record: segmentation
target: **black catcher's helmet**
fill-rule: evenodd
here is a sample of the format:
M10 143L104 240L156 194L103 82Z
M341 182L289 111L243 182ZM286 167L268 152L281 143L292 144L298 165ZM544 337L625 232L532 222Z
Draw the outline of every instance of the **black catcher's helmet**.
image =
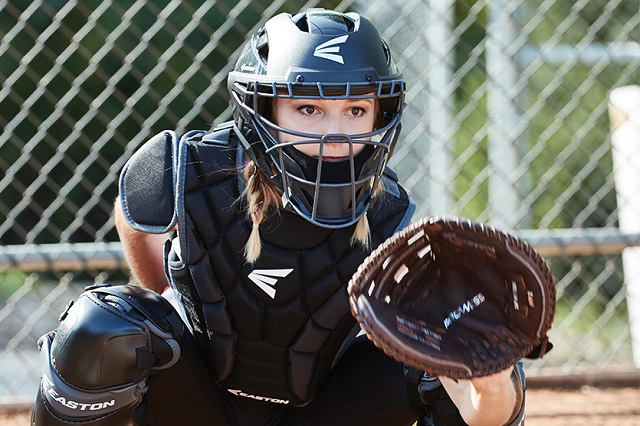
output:
M311 9L295 15L280 14L272 18L247 42L235 67L227 79L233 107L236 130L247 153L282 193L285 204L316 225L329 228L345 227L356 222L368 209L376 186L391 155L400 130L400 120L404 105L405 83L395 64L388 47L370 21L355 13L341 13L320 9ZM376 100L379 119L374 131L356 135L334 134L307 134L278 126L270 115L272 100L277 97L324 99L371 98ZM361 152L345 161L334 163L322 160L322 146L324 142L362 143L366 145ZM320 158L311 158L290 147L300 143L320 143ZM293 135L304 141L281 143L275 138L279 131Z

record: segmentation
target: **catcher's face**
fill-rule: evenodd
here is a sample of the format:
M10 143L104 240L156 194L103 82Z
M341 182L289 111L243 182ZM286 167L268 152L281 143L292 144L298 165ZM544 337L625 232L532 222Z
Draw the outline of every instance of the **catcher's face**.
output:
M374 99L343 99L337 100L294 98L281 98L275 100L273 108L274 120L280 127L307 134L328 135L355 135L371 132L374 128L374 124L376 120L376 103ZM339 138L327 138L322 145L322 160L330 162L344 161L350 157L350 144ZM309 143L299 143L294 145L296 149L309 156L316 158L320 157L320 143L309 141ZM298 142L309 139L300 136L278 131L277 138L280 143L289 142ZM353 155L357 154L364 148L364 144L353 140Z

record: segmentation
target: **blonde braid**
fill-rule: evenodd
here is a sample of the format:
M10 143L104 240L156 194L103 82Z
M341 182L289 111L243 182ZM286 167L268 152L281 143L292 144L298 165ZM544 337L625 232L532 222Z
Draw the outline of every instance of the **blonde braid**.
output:
M270 207L279 206L281 197L268 181L267 177L260 171L253 161L249 161L245 167L243 173L246 183L246 187L244 193L248 203L248 216L252 223L252 230L249 238L245 246L245 260L252 264L256 262L260 256L261 250L261 241L259 231L259 226L264 219L267 211Z
M368 221L367 212L358 220L352 236L350 242L353 247L359 245L365 249L369 249L371 244L371 239L370 226ZM372 205L377 202L378 202L377 198L383 190L384 181L382 179L378 181L376 187L372 190L373 194Z
M354 246L359 245L366 249L370 247L370 228L366 212L358 221L354 230L354 232L351 238L351 245Z

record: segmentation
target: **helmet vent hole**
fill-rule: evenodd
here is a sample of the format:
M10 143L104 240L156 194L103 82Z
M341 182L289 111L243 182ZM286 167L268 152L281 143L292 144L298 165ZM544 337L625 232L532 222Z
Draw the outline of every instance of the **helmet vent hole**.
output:
M268 61L269 49L268 45L266 45L257 51L259 55L261 60L265 63L269 62Z
M269 51L269 47L268 38L266 34L267 33L262 33L256 43L256 46L257 52L260 58L264 63L268 62Z
M307 19L306 15L296 23L299 29L304 32L309 32L308 20Z
M323 11L311 12L299 14L291 19L302 32L329 35L337 35L356 31L356 22L348 16L341 14Z

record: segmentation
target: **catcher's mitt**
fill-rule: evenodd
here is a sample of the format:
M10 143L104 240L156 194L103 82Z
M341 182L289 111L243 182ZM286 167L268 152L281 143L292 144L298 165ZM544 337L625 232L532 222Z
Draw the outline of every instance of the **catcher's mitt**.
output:
M388 239L365 260L349 282L348 291L352 312L371 340L393 358L433 376L443 375L455 378L467 378L491 374L515 364L521 357L539 358L552 347L546 335L553 321L555 306L555 284L547 264L527 243L513 236L483 224L457 218L447 219L433 217L416 222Z

